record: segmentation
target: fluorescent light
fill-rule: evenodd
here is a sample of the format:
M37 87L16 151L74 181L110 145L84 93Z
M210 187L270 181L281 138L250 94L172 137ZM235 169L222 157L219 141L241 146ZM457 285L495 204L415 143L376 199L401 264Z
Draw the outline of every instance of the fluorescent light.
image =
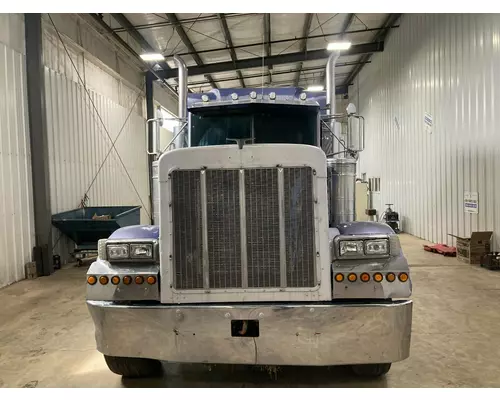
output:
M160 61L164 60L164 58L162 54L156 53L147 53L145 54L141 54L140 57L145 61Z
M328 50L346 50L350 48L351 47L351 43L349 42L332 42L328 44L327 49Z
M311 92L317 92L322 91L324 90L324 86L320 85L311 85L313 86L309 86L306 91Z

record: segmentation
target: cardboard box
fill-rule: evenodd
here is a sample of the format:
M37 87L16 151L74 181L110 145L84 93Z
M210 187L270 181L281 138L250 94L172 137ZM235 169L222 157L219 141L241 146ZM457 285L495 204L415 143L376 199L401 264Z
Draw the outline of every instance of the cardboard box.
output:
M492 231L477 231L472 233L469 238L461 237L452 234L448 234L456 239L457 258L460 260L469 264L480 264L482 254L490 252L491 244Z

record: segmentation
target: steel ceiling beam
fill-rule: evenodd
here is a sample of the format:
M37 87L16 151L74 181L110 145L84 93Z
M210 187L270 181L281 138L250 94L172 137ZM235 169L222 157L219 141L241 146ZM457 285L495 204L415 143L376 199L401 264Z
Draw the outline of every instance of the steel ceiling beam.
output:
M384 22L377 34L374 36L373 41L384 41L392 25L400 18L402 14L390 14ZM349 76L344 82L345 85L350 85L354 80L361 70L364 64L361 64L355 67ZM359 61L363 63L370 60L372 54L366 54L361 57Z
M302 52L294 53L289 53L268 57L263 60L261 57L238 60L235 64L231 61L225 62L206 64L202 66L196 66L188 67L188 75L192 76L246 69L253 68L257 68L262 66L287 64L296 63L303 61L319 60L329 58L330 52L325 49L308 51L307 56ZM382 52L384 48L384 42L375 42L363 44L352 45L350 49L341 52L341 56L348 56L378 52ZM177 68L164 71L157 71L157 74L164 79L173 78L177 76Z
M167 18L174 26L178 35L183 43L188 49L192 53L191 55L198 66L202 66L204 65L199 55L196 51L191 41L187 35L182 25L179 21L175 13L166 13ZM217 89L218 87L210 75L211 74L206 74L205 77L210 83L212 87Z
M382 28L374 28L348 31L344 32L344 35L354 34L359 33L374 32L381 31L387 28ZM307 37L294 37L294 38L275 40L271 41L270 44L277 44L281 43L294 42L305 39ZM307 38L308 39L324 38L332 36L341 36L343 32L336 32L334 33L313 35L309 35ZM257 43L253 43L241 45L233 46L232 49L234 50L246 48L251 47L262 47L262 41ZM215 48L197 51L198 54L217 52L228 50L228 46L225 47ZM176 53L181 56L188 55L192 55L191 52ZM392 29L399 28L399 25L394 25L389 28Z
M302 68L302 73L320 71L325 69L325 66L318 67ZM273 71L273 75L281 75L295 73L300 70L296 69L289 69L291 70L279 71ZM262 73L249 75L244 75L243 78L246 79L259 78L268 74L268 72L263 74ZM238 78L233 77L224 78L217 79L214 81L218 83L221 82L225 82L238 80ZM207 81L196 81L194 82L190 82L188 86L197 86L209 84ZM341 74L337 74L337 76L348 76L350 73L343 73ZM359 63L351 63L346 65L356 65ZM339 67L339 65L336 66Z
M232 59L233 63L237 63L237 57L234 48L230 32L226 21L225 14L218 14L222 30L226 43L228 46L228 50ZM246 87L243 76L242 77L241 71L237 70L236 73L241 86L244 88Z
M301 40L300 47L300 51L306 53L307 53L307 44L308 36L310 29L313 15L312 13L308 13L306 14L305 15L305 19L302 34L303 39ZM299 67L294 80L294 86L298 86L298 85L303 64L304 63L300 62Z
M133 29L137 30L137 31L163 27L173 26L174 24L168 21L146 24L133 25ZM212 14L210 15L191 18L179 19L178 20L181 25L190 23L195 22L209 21L218 19L218 14ZM259 15L259 13L226 13L225 16L228 19L236 17L250 16L255 15ZM112 30L117 33L122 32L127 32L129 29L121 27Z
M341 39L345 39L344 38L349 28L352 24L356 15L357 14L351 13L349 14L348 14L343 24L340 34Z
M146 62L140 58L139 54L135 50L131 48L129 44L122 39L118 34L114 32L109 25L104 22L102 18L98 14L90 13L90 17L97 23L121 46L133 56L138 59L139 62L145 65L147 65ZM158 80L162 81L162 85L166 86L173 94L178 95L175 91L166 81L162 80L162 78L158 76L156 72L148 66L147 68ZM102 35L103 35L101 31L97 31Z
M128 33L139 45L144 52L157 53L159 50L154 49L140 33L136 31L131 22L126 18L124 14L118 13L113 13L109 15L111 15L122 27L127 28ZM158 63L163 70L171 69L166 62L163 61Z

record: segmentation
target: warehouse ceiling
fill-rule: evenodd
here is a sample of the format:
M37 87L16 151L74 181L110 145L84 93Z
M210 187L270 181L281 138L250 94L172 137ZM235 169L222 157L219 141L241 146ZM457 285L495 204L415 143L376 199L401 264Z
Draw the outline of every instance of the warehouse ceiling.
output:
M389 30L395 28L400 14L256 14L215 14L157 13L153 14L94 14L105 23L139 54L147 52L161 52L165 57L165 62L150 64L158 76L165 78L170 85L176 86L176 67L172 60L174 54L180 55L188 65L189 87L192 92L203 92L215 88L298 86L306 88L311 85L324 84L324 70L329 53L325 48L330 41L348 41L352 43L351 49L342 52L337 64L336 87L344 91L373 53L383 50L383 41Z

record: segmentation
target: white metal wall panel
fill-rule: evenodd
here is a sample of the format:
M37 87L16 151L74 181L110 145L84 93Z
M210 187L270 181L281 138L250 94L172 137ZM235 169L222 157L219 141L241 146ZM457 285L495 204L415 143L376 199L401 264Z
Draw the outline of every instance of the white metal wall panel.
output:
M496 131L500 121L500 14L404 14L399 28L392 31L386 43L384 52L374 56L350 89L350 97L366 120L366 149L360 156L358 174L366 172L368 177L380 177L382 203L392 202L403 218L403 230L432 242L454 243L448 233L465 236L476 230L494 230L494 247L500 247L500 201L495 201L500 195L500 135ZM463 203L464 191L479 192L479 214L465 214ZM423 118L427 112L433 118L432 133L427 129Z
M89 89L90 99L82 86L46 67L45 72L47 113L48 119L49 155L52 214L77 208L88 189L89 206L124 205L141 205L141 223L147 223L149 210L149 191L145 120L134 112ZM60 254L63 262L68 260L68 252L73 246L70 240L64 237L56 230L54 234L55 253ZM115 145L139 194L135 190L119 160L115 150L111 152L93 184L92 182L111 147L111 142L107 136L106 129L114 142L123 127L123 130ZM98 114L92 104L96 106Z
M25 263L31 261L31 252L34 242L34 233L30 150L28 128L25 67L25 60L22 54L0 42L0 215L0 287L25 278L24 267Z

